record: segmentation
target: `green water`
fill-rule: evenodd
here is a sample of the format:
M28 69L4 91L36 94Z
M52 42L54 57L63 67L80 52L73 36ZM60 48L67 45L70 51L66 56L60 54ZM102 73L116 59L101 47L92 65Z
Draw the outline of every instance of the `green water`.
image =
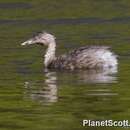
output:
M105 130L114 129L128 129L130 128L112 127L82 127L82 119L101 120L111 119L114 120L130 120L130 43L130 1L128 0L69 0L55 0L51 1L47 0L29 0L31 1L23 0L22 2L17 0L1 0L0 3L0 77L0 130L81 130L87 129L91 130L96 129L96 130L101 129ZM43 66L43 56L45 49L38 46L22 47L20 43L28 39L36 32L40 31L45 30L54 34L57 38L57 54L64 53L72 49L85 45L107 45L111 46L113 50L119 57L119 61L118 72L109 75L105 75L101 73L80 71L81 72L52 71L46 72Z

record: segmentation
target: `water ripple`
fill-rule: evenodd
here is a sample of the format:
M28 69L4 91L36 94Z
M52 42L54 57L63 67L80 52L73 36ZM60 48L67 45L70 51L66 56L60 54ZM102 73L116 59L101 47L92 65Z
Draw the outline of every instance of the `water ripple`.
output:
M118 23L122 24L129 23L130 21L130 17L117 17L110 19L106 19L100 18L94 17L96 18L76 18L72 19L74 18L57 19L44 19L28 20L13 20L9 19L9 20L4 19L0 19L0 24L10 24L25 25L23 26L30 24L43 24L52 25L71 24L113 24Z
M32 7L32 5L28 3L20 2L16 2L18 3L0 3L0 9L17 9L18 8L27 9Z

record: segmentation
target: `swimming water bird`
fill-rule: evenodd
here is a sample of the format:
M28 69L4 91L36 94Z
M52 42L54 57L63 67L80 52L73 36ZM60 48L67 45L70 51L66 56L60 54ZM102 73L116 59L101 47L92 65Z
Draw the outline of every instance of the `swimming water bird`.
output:
M39 33L33 37L26 41L21 44L22 45L38 44L47 46L47 50L44 57L44 64L45 68L62 69L72 70L79 69L102 69L116 67L118 63L117 60L117 56L112 52L111 52L109 47L107 46L87 46L81 47L72 51L67 54L62 55L60 56L56 56L56 43L55 39L56 39L53 35L46 32L43 32Z

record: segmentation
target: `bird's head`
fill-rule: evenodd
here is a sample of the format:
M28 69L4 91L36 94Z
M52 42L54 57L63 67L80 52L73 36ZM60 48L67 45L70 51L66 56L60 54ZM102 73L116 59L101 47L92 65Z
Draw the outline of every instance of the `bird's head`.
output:
M55 42L55 37L53 35L46 32L41 32L39 33L33 37L22 43L21 45L26 45L35 44L46 45L47 46L51 43Z

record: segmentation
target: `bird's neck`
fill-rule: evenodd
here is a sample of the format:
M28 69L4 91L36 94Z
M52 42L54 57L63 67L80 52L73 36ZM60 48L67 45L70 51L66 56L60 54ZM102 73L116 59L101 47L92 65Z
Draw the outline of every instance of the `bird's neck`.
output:
M49 44L44 58L45 58L44 61L44 63L45 67L49 67L47 66L55 59L55 55L56 45L55 41Z

